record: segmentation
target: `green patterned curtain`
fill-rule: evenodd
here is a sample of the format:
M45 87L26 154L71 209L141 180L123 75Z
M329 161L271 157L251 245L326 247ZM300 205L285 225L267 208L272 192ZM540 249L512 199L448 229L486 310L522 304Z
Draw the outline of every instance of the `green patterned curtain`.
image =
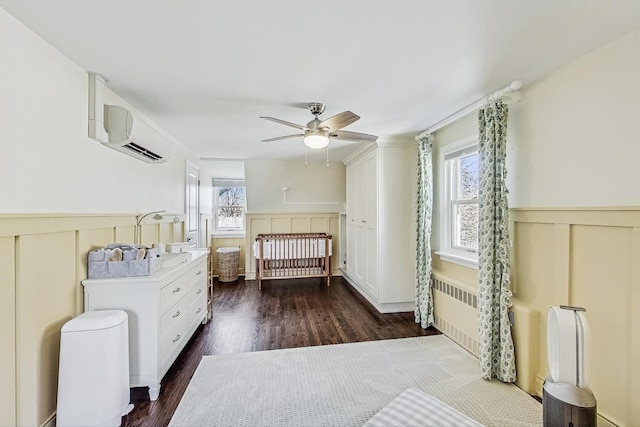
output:
M481 373L485 379L496 378L504 382L514 382L516 377L514 349L508 313L511 303L508 216L507 189L505 183L507 173L505 163L508 108L501 100L480 110L479 115L479 276L479 346Z
M434 321L432 283L432 266L430 237L432 222L433 186L432 155L432 139L429 135L417 137L419 146L417 164L417 211L416 216L417 220L416 263L416 299L415 322L420 323L421 327L426 328L432 325Z

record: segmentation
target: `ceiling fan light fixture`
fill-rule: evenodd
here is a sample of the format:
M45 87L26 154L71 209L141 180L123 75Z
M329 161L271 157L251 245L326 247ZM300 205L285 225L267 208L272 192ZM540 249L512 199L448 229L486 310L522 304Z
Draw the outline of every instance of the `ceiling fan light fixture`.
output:
M314 149L321 149L327 147L329 140L329 136L325 133L314 133L304 136L304 142L307 147Z
M279 141L284 139L295 138L302 136L305 147L305 156L307 147L316 150L328 148L330 140L347 141L370 143L375 143L378 136L361 133L341 130L361 118L359 116L350 111L344 111L322 121L318 116L324 111L324 104L316 102L307 104L309 111L314 115L314 119L308 122L306 126L271 117L263 116L259 118L264 119L298 129L305 133L301 133L262 140L262 142L266 142Z

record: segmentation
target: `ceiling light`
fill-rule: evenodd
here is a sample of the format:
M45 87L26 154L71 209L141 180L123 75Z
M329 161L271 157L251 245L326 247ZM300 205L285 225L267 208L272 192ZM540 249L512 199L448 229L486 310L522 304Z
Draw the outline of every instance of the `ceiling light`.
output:
M327 147L329 142L329 138L326 132L324 133L310 133L304 137L304 142L307 147L314 149L321 149Z

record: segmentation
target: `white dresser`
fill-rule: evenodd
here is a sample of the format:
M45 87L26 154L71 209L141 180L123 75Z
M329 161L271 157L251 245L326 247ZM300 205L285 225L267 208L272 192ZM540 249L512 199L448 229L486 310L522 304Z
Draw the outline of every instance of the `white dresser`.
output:
M192 251L185 254L170 254L173 265L166 267L167 261L160 270L149 276L102 279L88 279L83 281L85 311L109 309L121 309L127 312L129 321L129 339L130 387L148 386L150 399L157 400L159 393L161 380L199 325L206 321L207 305L207 251Z

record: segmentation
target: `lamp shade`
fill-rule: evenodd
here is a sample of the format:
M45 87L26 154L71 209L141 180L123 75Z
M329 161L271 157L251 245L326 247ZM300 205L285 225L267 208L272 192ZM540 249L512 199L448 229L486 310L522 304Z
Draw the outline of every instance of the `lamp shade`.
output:
M315 133L304 136L304 142L307 147L314 149L321 149L327 147L329 140L328 136L324 134Z

